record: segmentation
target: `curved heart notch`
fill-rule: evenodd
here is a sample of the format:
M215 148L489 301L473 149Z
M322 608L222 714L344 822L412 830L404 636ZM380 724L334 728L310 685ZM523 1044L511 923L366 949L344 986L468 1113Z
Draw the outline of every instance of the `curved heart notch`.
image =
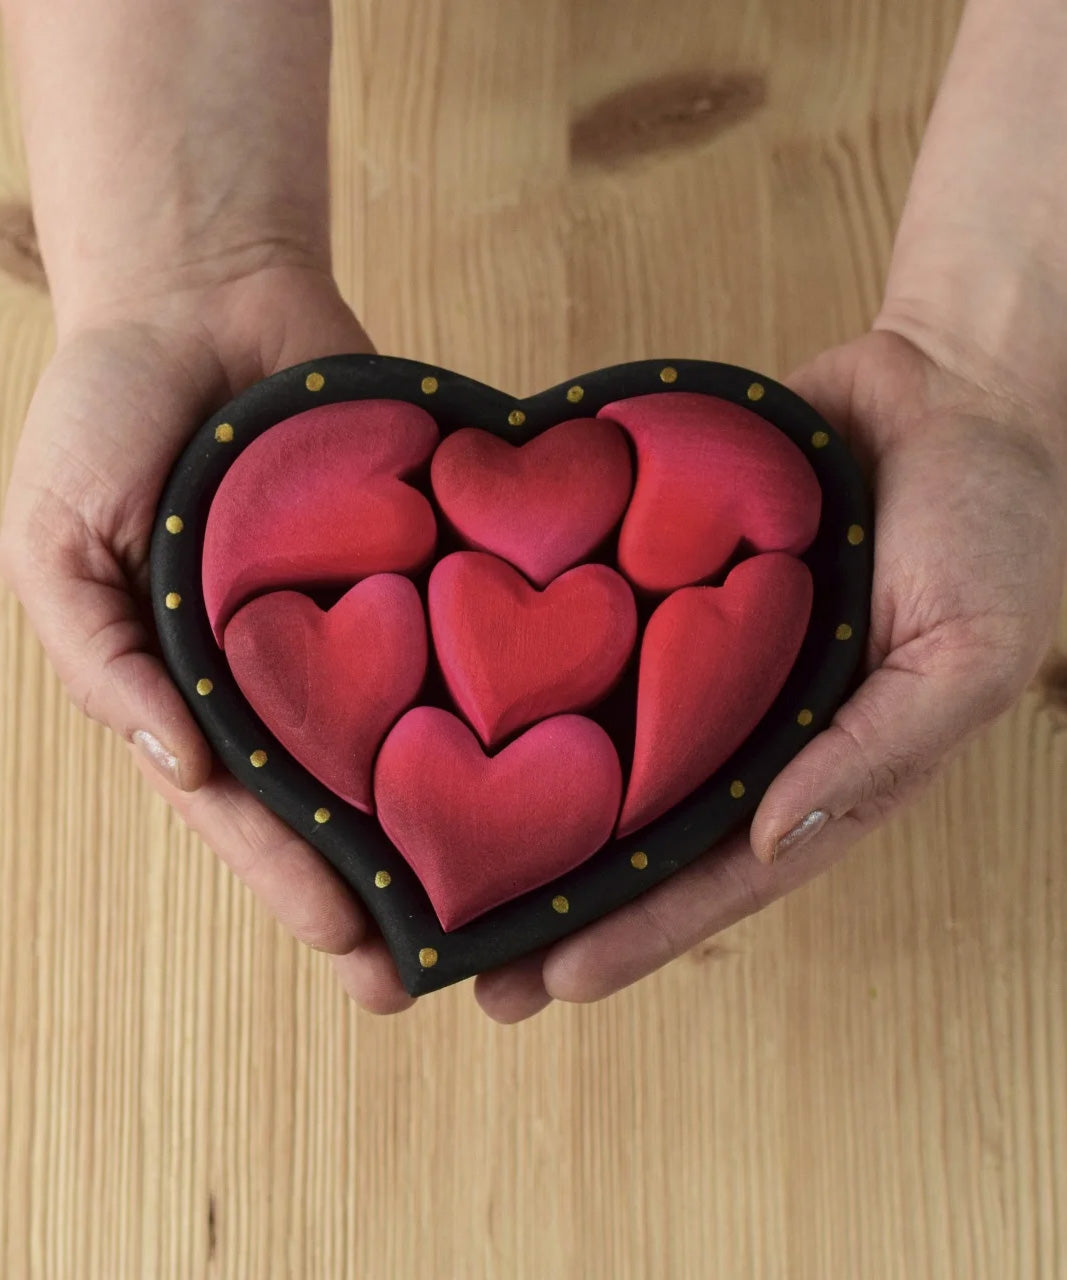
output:
M598 416L620 423L633 439L638 459L637 480L619 537L619 567L642 590L663 593L704 581L721 572L742 545L757 553L779 551L800 554L812 543L819 525L822 496L818 480L802 451L780 431L753 412L718 397L670 391L607 404Z
M713 774L748 737L773 703L793 666L808 625L812 602L812 577L803 562L785 554L767 554L740 563L720 588L690 587L676 591L657 607L645 629L640 658L634 759L618 829L620 836L636 831L673 807Z
M427 497L402 479L426 463L439 440L437 423L419 407L393 400L366 400L321 406L287 419L251 442L226 473L213 500L206 524L203 557L203 596L209 619L218 641L234 609L254 595L277 588L350 586L353 581L384 571L410 573L427 563L436 542L436 520Z

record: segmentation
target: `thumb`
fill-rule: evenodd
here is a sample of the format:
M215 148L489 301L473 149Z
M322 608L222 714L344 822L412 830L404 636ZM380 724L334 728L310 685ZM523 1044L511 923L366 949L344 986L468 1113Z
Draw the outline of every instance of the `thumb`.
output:
M775 779L758 808L751 829L752 848L759 859L768 863L803 845L825 829L824 838L855 838L928 781L952 750L1012 704L1018 692L1009 663L998 661L994 644L975 645L945 630L915 639L889 654L822 732Z
M47 501L37 500L37 513L31 522L8 516L0 543L0 567L24 606L43 645L75 703L88 715L104 723L138 748L171 783L185 790L195 790L207 780L211 769L210 750L178 690L173 685L161 661L151 652L149 634L121 569L109 549L100 544L64 507L64 515L46 512ZM47 530L32 539L28 529Z

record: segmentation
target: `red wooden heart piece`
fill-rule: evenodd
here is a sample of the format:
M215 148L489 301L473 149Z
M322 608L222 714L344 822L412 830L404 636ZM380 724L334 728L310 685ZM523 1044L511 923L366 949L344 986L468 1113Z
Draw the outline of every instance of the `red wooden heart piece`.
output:
M471 730L456 717L438 708L418 707L405 714L384 741L375 770L375 794L380 824L421 880L444 930L453 930L497 906L552 881L582 863L608 840L617 815L622 785L620 765L612 741L598 725L583 717L566 714L539 722L494 757L487 757Z
M256 438L234 462L219 485L206 522L203 562L203 590L208 616L218 639L234 610L251 596L281 587L341 586L382 571L411 572L428 561L436 541L436 522L428 499L401 479L426 462L440 438L434 419L419 407L393 400L366 400L324 405L287 419Z
M477 552L458 552L437 563L431 575L428 589L429 613L435 647L448 688L459 707L487 746L493 747L517 729L557 713L583 710L600 700L617 680L633 649L637 623L634 597L624 578L604 564L586 564L570 570L539 591L516 570L497 557Z
M519 448L481 429L462 429L447 437L434 455L431 470L433 489L441 509L468 544L508 560L541 587L588 555L611 531L623 513L631 492L632 464L624 435L613 424L593 419L575 419L556 425Z
M772 553L745 560L734 568L721 588L694 587L678 590L659 605L645 629L640 656L634 761L617 832L627 836L664 813L711 776L747 738L773 703L796 659L808 625L812 601L812 577L803 562L786 554Z
M375 753L393 721L415 700L424 678L427 664L427 636L421 603L414 584L400 575L384 574L369 577L348 591L329 611L320 610L309 597L289 590L260 596L241 607L226 627L224 639L228 662L248 702L279 741L321 783L363 811L373 813L372 776Z
M638 458L635 490L620 531L619 564L626 576L640 589L660 593L700 582L720 572L742 542L756 552L782 551L798 554L809 546L819 528L822 490L804 454L787 436L755 413L717 397L693 393L671 392L637 397L606 405L599 416L622 424L634 442Z

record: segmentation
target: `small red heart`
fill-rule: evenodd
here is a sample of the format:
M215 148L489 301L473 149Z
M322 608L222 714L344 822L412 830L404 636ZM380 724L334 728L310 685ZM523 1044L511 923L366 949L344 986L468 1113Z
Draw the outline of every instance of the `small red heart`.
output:
M694 587L678 590L659 605L647 625L642 642L639 669L634 759L618 829L619 836L627 835L657 818L703 783L744 742L773 703L796 659L809 622L813 592L811 574L803 562L787 554L771 553L745 560L735 567L721 587Z
M623 513L631 492L632 466L626 439L614 424L593 419L575 419L558 424L519 448L481 429L465 428L447 437L435 454L431 468L432 487L441 509L468 544L505 558L541 587L582 559L607 537Z
M373 812L372 777L375 753L393 721L416 699L428 665L426 628L418 592L409 579L393 574L374 575L350 589L329 611L322 611L308 596L288 590L258 597L241 608L226 627L224 641L229 666L249 703L278 740L318 781L363 811Z
M234 610L251 596L281 587L340 587L382 571L417 571L429 558L436 542L436 520L427 498L401 479L425 463L440 439L436 421L421 408L400 401L368 400L320 406L285 420L252 441L229 469L216 491L206 523L202 574L205 607L218 640Z
M438 708L418 707L405 714L384 741L375 770L375 795L381 826L417 874L445 931L452 931L493 908L552 881L585 861L608 840L617 816L622 784L620 764L610 738L597 724L581 716L563 715L539 722L492 758L485 754L471 730L456 717Z
M632 398L604 406L599 416L622 424L633 440L637 454L637 481L620 533L618 559L622 570L639 589L660 593L699 583L721 571L743 540L752 551L801 553L810 545L818 529L821 507L820 485L804 454L787 436L753 412L717 397L683 392L669 392Z
M506 562L485 553L458 552L437 563L429 579L428 596L430 620L435 647L448 688L458 706L490 749L519 728L560 712L581 711L600 700L616 682L631 653L636 636L637 616L632 592L623 577L604 564L586 564L570 570L539 591Z

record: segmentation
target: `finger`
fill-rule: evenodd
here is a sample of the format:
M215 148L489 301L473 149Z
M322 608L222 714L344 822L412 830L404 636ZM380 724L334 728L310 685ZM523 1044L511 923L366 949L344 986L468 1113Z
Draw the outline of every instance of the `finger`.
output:
M78 547L79 535L57 517L52 537L31 547L27 530L5 537L4 569L73 701L86 713L129 740L165 779L182 790L194 790L205 782L211 771L211 750L162 663L150 650L150 636L121 572L110 553L101 547Z
M344 989L351 999L368 1012L381 1015L401 1013L417 1003L403 987L391 956L381 936L369 936L366 940L344 954L332 957L332 962Z
M544 984L543 969L546 951L540 950L514 962L479 975L474 983L474 995L481 1009L494 1021L505 1024L512 1024L529 1018L540 1012L553 1001Z
M545 959L543 973L546 992L554 999L575 1002L595 1001L612 994L659 969L711 935L757 911L812 877L829 862L815 859L786 860L771 868L753 859L746 836L740 834L726 841L632 902L555 945Z
M318 950L336 954L348 953L366 937L367 917L344 884L317 852L230 776L220 771L195 793L186 793L167 783L148 763L135 753L136 765L156 790L176 809L185 821L297 939Z
M983 646L980 654L954 642L949 631L917 638L892 653L836 713L830 727L814 739L775 779L760 803L751 827L752 848L763 863L829 834L847 816L854 834L872 825L930 780L951 752L1013 702L1017 691L1008 675L999 673L990 643Z

